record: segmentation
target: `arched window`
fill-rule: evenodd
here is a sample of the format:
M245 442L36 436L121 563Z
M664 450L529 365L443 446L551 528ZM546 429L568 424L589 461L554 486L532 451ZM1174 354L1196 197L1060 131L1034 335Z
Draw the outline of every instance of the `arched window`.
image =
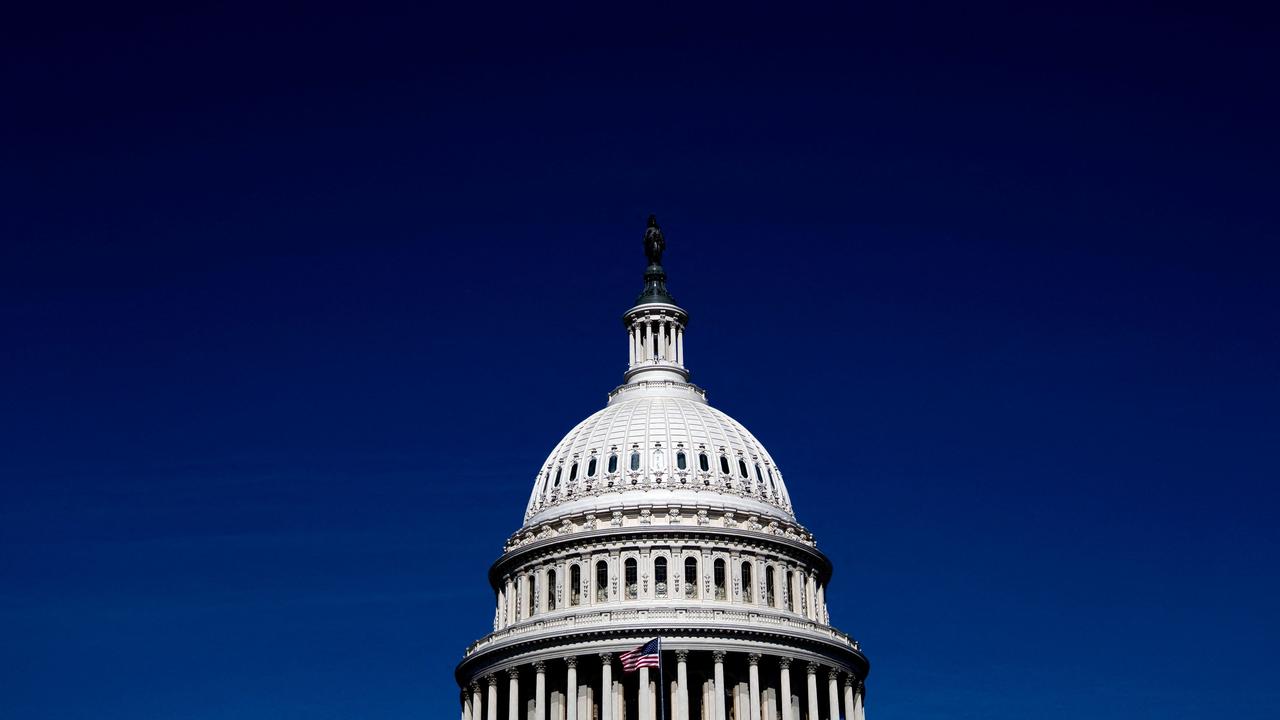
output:
M558 466L555 473L554 477L553 488L558 488L560 485L563 466Z
M744 460L740 458L738 462L739 474L742 479L748 479L749 477L747 466ZM571 480L573 479L571 474Z
M663 598L667 597L668 583L668 563L666 557L657 557L654 561L655 595L659 598Z
M720 468L721 474L725 475L729 475L731 471L730 470L729 459L724 455L720 455ZM558 486L558 479L557 484Z
M766 594L765 603L768 607L776 607L775 569L771 566L766 566L765 589Z
M693 599L698 597L699 584L698 573L698 562L696 558L692 557L686 557L684 564L684 594L686 598Z
M676 453L676 466L678 470L687 470L687 459L686 454L682 449Z
M570 566L569 579L570 586L569 591L569 605L575 607L581 604L581 566L576 563Z
M726 600L726 568L724 559L716 559L713 564L713 578L715 597L716 600Z
M768 477L769 481L769 485L773 494L773 495L777 496L778 494L777 486L771 469L767 468L766 470Z
M557 588L557 572L553 569L547 570L547 607L548 611L552 611L556 609Z
M596 563L595 602L600 603L608 602L608 592L609 576L608 565L606 561L601 560Z
M760 492L764 490L764 482L760 465L757 462L754 467L755 467L755 474L757 482L757 488Z
M607 472L610 473L616 473L618 466L618 457L616 453L609 455L608 461Z
M795 612L795 596L793 579L794 577L792 570L787 570L784 574L785 582L784 591L786 599L786 608L788 611Z
M598 462L596 457L592 456L588 463L587 473L587 477L595 477L597 472L597 468Z
M630 457L630 469L633 471L638 471L640 468L640 454L638 450L633 450Z
M753 594L754 586L752 574L752 566L750 562L744 561L741 567L742 595L743 602L750 603L754 602L754 596Z
M699 453L699 467L702 472L709 472L710 467L709 463L709 459L706 453L702 452L703 453Z
M534 597L534 579L532 575L526 575L523 580L524 588L523 597L525 605L525 617L532 617L535 608Z
M578 464L576 461L571 464L570 471L568 481L572 484L577 478L578 468Z
M638 583L637 560L634 558L628 558L624 564L625 572L624 576L625 580L625 599L630 600L638 599Z

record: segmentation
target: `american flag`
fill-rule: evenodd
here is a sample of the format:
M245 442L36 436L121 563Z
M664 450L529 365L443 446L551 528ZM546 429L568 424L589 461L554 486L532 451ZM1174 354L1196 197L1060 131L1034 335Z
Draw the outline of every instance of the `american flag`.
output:
M661 638L654 639L637 648L620 655L623 672L632 672L643 667L659 667L661 647Z

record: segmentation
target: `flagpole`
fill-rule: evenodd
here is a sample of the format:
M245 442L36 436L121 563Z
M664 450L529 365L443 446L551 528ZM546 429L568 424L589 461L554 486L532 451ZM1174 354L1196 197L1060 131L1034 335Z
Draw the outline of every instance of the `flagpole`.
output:
M666 720L666 698L668 691L665 685L663 652L661 639L659 636L658 660L659 658L659 689L660 711L660 720Z

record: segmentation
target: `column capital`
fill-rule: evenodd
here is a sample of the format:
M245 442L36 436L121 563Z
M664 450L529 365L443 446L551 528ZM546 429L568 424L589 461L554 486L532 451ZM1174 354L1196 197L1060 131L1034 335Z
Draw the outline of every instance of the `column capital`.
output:
M678 662L686 662L688 658L689 652L688 650L676 650L675 652L676 658Z
M545 673L545 661L539 660L531 663L536 673L541 674Z
M816 675L818 668L819 668L819 664L815 662L808 662L806 668L807 674L812 675Z
M569 668L576 668L577 662L577 656L565 656L564 661Z
M723 663L726 657L726 651L722 650L714 650L712 654L714 662L719 663Z
M762 656L758 653L749 653L747 656L749 666L757 666Z
M478 681L473 680L473 681L469 683L469 687L473 693L478 693L480 690L480 685Z
M488 686L492 687L496 687L498 683L498 679L497 674L491 673L485 676Z
M855 687L855 681L853 676L851 675L845 677L843 682L843 686L847 688L851 688Z
M788 657L779 657L778 661L779 665L782 670L788 670L792 662L792 659Z
M599 655L602 665L611 665L613 655L610 653L600 653Z
M839 671L834 668L830 668L828 672L829 681L834 682L838 681L839 675Z
M510 679L515 680L519 678L520 671L518 667L507 668L507 674Z

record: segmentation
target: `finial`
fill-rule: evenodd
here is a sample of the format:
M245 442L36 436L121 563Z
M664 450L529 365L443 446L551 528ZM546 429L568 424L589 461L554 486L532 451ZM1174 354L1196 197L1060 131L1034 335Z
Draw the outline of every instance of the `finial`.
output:
M645 287L636 302L637 305L648 303L658 302L674 304L674 300L669 294L666 288L666 275L661 263L666 243L661 229L658 224L655 214L649 214L643 241L645 253L649 263L644 276L645 280Z
M644 237L644 249L651 266L661 266L662 255L665 249L665 239L657 222L655 214L650 214L647 221L647 225Z

